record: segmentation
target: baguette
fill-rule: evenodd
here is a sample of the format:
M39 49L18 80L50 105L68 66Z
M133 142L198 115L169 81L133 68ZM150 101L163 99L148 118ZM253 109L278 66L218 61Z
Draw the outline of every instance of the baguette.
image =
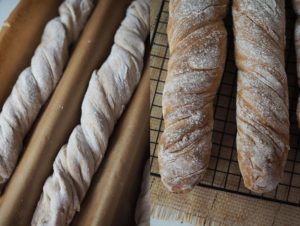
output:
M36 48L40 42L40 39L46 23L58 14L58 8L62 0L46 0L42 1L38 0L21 0L11 13L0 29L0 103L0 109L2 108L3 104L11 92L13 86L22 70L30 64L30 60Z
M272 191L277 185L283 173L286 160L289 148L289 127L288 94L287 77L285 71L284 51L285 45L285 15L284 0L233 0L233 14L235 41L235 56L238 69L237 96L236 104L237 110L237 146L238 162L244 181L245 186L254 192L261 193Z
M33 124L41 108L45 103L55 88L62 74L69 57L69 47L76 41L90 14L93 8L93 0L86 0L82 1L74 0L66 0L59 6L59 16L49 21L44 30L40 44L37 48L31 60L31 65L22 71L15 84L10 95L4 103L0 116L0 193L13 172L20 154L23 147L23 139Z
M72 53L63 74L48 103L43 112L38 117L36 124L27 137L26 146L22 152L24 152L19 162L0 199L0 226L7 226L11 225L18 226L26 226L30 225L34 211L41 195L44 183L48 176L52 174L53 170L53 162L59 150L66 142L75 125L79 123L81 112L81 105L92 73L95 68L99 68L106 59L109 54L113 43L114 35L125 15L126 10L132 0L103 0L99 1L95 1L95 6L78 40L73 48ZM81 225L91 225L83 222ZM96 211L89 211L90 214ZM108 16L112 19L107 20Z
M227 0L209 0L205 1L193 0L188 1L180 0L170 1L169 12L169 21L167 29L170 51L170 57L168 67L168 72L163 93L162 106L165 128L160 140L160 146L158 156L161 177L164 184L171 192L182 192L190 190L201 180L208 165L212 146L213 112L213 101L220 83L223 72L226 54L227 33L222 19L226 14L227 4Z
M53 174L48 177L43 187L43 191L33 216L31 225L69 225L76 212L80 210L80 205L87 192L94 174L100 166L106 150L110 136L118 119L122 114L126 105L129 101L139 81L143 67L143 58L145 47L144 43L148 34L149 26L149 0L135 0L129 7L125 18L122 22L114 37L114 44L109 56L99 70L93 72L88 88L82 103L82 112L80 122L73 130L66 145L62 146L53 164Z

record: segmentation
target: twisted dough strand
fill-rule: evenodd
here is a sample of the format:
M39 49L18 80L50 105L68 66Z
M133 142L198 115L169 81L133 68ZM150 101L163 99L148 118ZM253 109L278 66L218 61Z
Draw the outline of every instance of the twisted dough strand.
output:
M277 185L283 173L289 147L289 127L288 94L287 79L284 66L285 30L285 15L284 0L234 0L233 7L234 30L235 36L235 47L236 61L238 69L237 106L237 144L238 160L241 172L244 180L245 186L253 191L261 193L273 190Z
M226 46L227 34L222 19L226 14L227 4L227 0L208 0L204 1L194 0L187 1L181 0L170 1L168 30L167 28L170 50L170 58L168 66L168 73L163 93L162 104L165 128L160 140L160 146L158 156L160 171L164 185L172 192L181 192L189 190L202 179L209 162L211 150L211 141L213 125L213 101L220 83L223 72L226 54Z
M59 16L53 19L46 25L40 45L37 48L31 61L31 66L25 69L20 75L10 95L3 106L0 116L0 191L11 175L16 165L18 157L22 148L24 137L34 122L41 107L54 89L63 72L64 67L68 59L68 49L71 43L76 40L86 21L93 7L93 0L66 0L61 5L59 9Z
M46 181L43 188L43 192L41 196L33 217L32 225L65 225L70 223L76 211L80 210L80 203L83 199L89 187L92 177L98 168L105 153L109 137L117 120L121 115L133 92L139 81L143 66L144 44L149 28L149 0L135 0L128 9L126 17L117 31L114 38L114 44L108 58L99 70L94 72L92 76L82 104L82 112L80 124L74 128L69 138L68 143L61 148L55 160L53 167L53 173Z

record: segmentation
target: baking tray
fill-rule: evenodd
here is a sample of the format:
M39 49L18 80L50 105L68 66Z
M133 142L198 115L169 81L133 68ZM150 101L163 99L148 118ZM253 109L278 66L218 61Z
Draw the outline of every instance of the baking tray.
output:
M261 194L253 193L244 186L238 165L237 158L235 136L236 138L236 93L237 71L234 58L234 49L232 23L232 15L231 11L232 1L230 1L225 22L228 34L227 57L223 77L214 104L214 121L212 154L207 172L203 180L199 185L210 188L253 197L296 206L300 207L300 135L297 126L296 113L296 109L299 90L297 85L296 60L294 42L294 27L296 16L293 10L291 1L286 1L286 70L288 78L289 89L290 127L290 149L283 177L277 188L272 192ZM158 151L158 141L164 129L164 122L162 116L162 110L161 106L162 94L167 73L167 67L169 56L168 44L166 30L168 19L168 10L169 0L164 0L161 6L159 14L151 36L151 51L150 70L151 76L150 83L150 139L151 161L151 175L160 177L157 157Z

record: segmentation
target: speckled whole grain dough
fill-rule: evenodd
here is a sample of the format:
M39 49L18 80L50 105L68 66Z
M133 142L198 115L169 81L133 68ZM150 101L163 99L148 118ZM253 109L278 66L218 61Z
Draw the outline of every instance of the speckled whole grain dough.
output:
M162 106L165 128L160 140L158 157L161 177L164 184L171 192L183 192L192 189L203 177L209 162L212 144L213 114L213 102L222 77L226 53L227 32L224 26L223 19L226 14L227 8L227 0L208 0L204 1L194 0L172 0L169 5L169 21L167 29L170 53L167 76L164 88L162 100Z
M235 56L238 69L237 98L236 102L237 112L237 144L238 160L245 186L252 191L259 193L269 192L275 189L283 173L286 160L289 148L289 125L288 94L287 77L285 71L284 51L285 47L285 15L284 0L233 0L233 14L235 41Z

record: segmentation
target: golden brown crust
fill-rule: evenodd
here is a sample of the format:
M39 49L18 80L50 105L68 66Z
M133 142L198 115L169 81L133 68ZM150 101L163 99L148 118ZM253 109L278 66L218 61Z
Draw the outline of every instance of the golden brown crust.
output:
M165 127L164 132L160 140L159 159L160 171L163 182L168 189L173 192L184 192L189 190L201 180L208 165L211 151L211 142L213 123L213 101L221 80L223 71L226 53L226 46L227 34L222 19L226 15L227 0L216 0L204 1L193 0L189 1L175 0L170 2L169 15L169 22L167 31L168 35L170 50L170 57L168 67L168 73L163 94L162 104Z
M234 0L233 5L233 13L235 42L236 62L238 69L237 114L237 143L238 161L245 185L249 189L255 192L261 193L273 190L277 185L283 173L289 147L289 128L288 95L287 79L284 66L285 30L284 0L261 0L257 1L243 0Z

